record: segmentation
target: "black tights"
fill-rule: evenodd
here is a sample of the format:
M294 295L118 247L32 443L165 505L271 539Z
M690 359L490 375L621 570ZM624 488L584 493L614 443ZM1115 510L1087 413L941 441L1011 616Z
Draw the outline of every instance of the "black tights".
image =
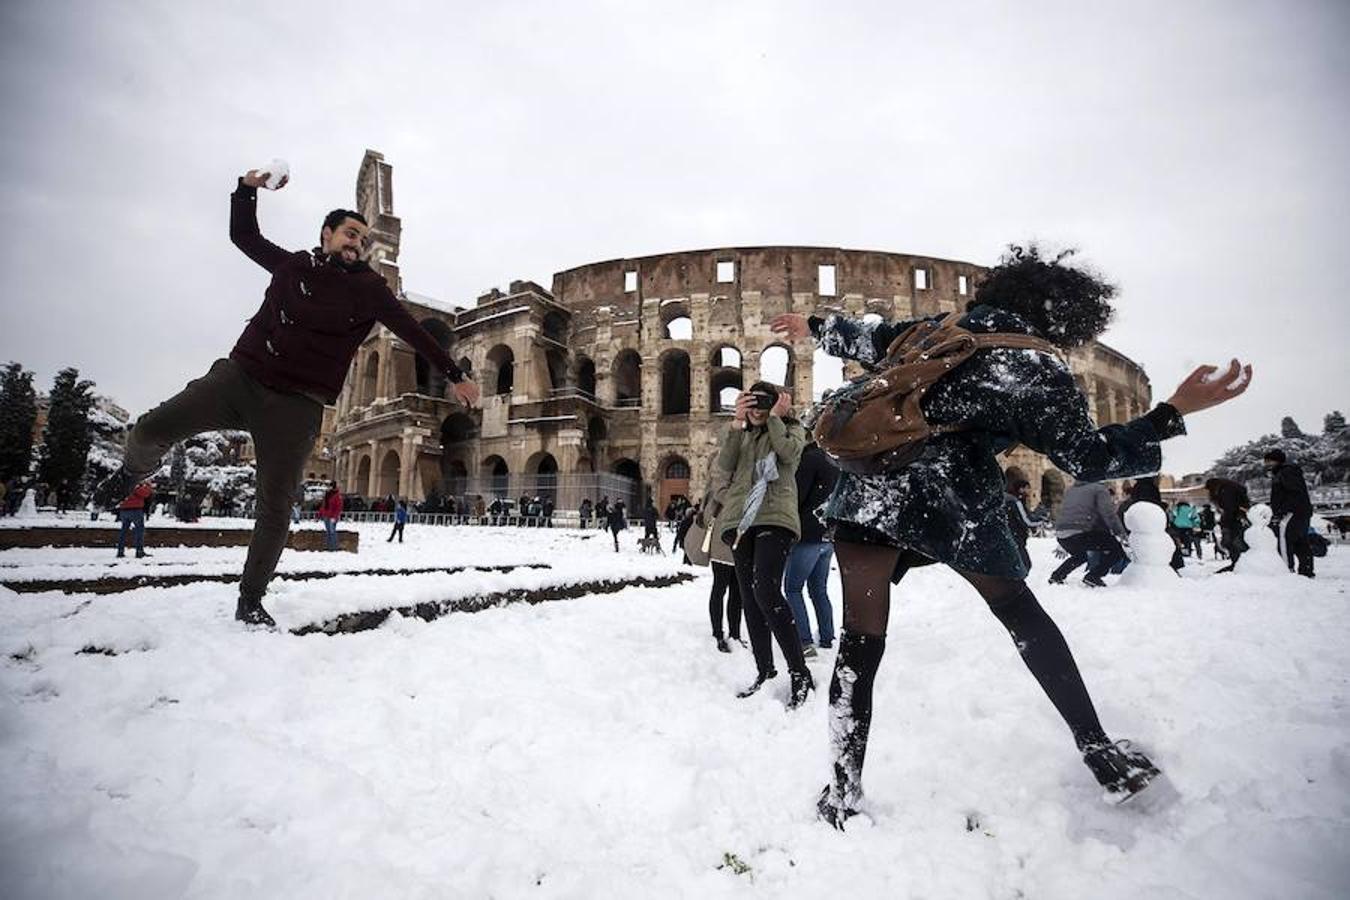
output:
M790 671L805 675L808 671L794 618L783 594L783 580L787 559L795 537L791 531L777 526L756 526L745 532L732 549L744 615L759 675L775 671L770 633L776 641Z
M1022 579L992 576L955 570L979 592L996 618L1007 628L1024 662L1073 733L1079 747L1105 739L1097 714L1063 635ZM884 638L889 614L891 582L899 564L908 568L901 555L911 552L883 546L836 542L835 551L840 568L844 599L844 631Z
M727 565L713 561L711 565L713 580L709 601L709 612L713 635L719 639L725 636L722 629L723 609L723 597L726 596L726 618L730 637L735 640L740 640L740 630L742 611L739 587L734 565Z

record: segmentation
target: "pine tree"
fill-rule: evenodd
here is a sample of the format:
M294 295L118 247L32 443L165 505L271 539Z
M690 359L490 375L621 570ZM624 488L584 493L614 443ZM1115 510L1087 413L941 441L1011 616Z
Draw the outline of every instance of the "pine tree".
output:
M12 478L24 478L29 474L32 452L32 433L37 414L36 395L32 385L33 373L24 371L20 364L11 362L0 373L0 482L7 482Z
M39 480L46 483L55 496L57 508L66 509L81 502L84 476L91 442L90 413L94 400L91 381L80 379L76 368L65 368L57 374L49 400L48 420L43 433L43 443L39 459Z
M1345 416L1338 410L1328 413L1324 418L1324 435L1333 435L1345 429L1346 425Z
M1301 430L1295 421L1292 417L1286 416L1281 420L1281 436L1287 439L1298 438L1307 436Z

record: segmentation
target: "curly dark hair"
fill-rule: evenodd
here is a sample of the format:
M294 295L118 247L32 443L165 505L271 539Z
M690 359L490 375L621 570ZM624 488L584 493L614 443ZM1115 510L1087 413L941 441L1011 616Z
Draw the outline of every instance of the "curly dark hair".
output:
M1066 349L1083 345L1097 338L1106 328L1115 312L1110 302L1117 288L1091 271L1065 263L1078 252L1074 249L1063 250L1051 259L1044 258L1035 242L1025 246L1010 244L1007 251L976 289L973 305L985 304L1014 313L1024 319L1053 344Z

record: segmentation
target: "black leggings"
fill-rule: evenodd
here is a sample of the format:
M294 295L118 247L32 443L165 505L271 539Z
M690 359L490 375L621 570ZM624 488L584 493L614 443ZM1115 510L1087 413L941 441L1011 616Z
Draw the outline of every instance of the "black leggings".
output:
M1088 692L1062 634L1022 579L1001 577L954 570L977 590L997 619L1006 627L1025 663L1072 732L1079 747L1106 739ZM898 580L908 568L912 553L891 547L835 541L835 550L843 582L845 631L884 638L889 614L891 580Z
M787 559L795 538L791 531L777 526L756 526L744 533L733 549L736 574L740 585L741 601L758 672L762 675L775 670L770 633L776 641L790 671L804 674L808 672L794 618L783 594L783 580Z
M740 630L742 611L739 587L734 566L713 561L711 565L713 580L709 601L709 612L713 635L719 639L724 636L722 628L724 593L726 597L726 617L730 638L740 641Z

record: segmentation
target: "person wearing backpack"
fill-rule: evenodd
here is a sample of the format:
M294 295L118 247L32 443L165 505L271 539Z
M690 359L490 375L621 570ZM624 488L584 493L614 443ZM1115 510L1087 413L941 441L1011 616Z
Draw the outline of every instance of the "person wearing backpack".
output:
M833 528L844 593L843 630L829 693L832 773L817 800L818 815L838 828L858 810L863 796L861 778L872 715L873 683L885 649L891 585L913 567L939 562L948 565L975 588L1010 633L1026 665L1068 726L1084 761L1112 800L1124 800L1146 787L1159 771L1146 756L1107 737L1065 639L1024 581L1026 568L1009 528L1002 501L1003 477L995 455L1019 443L1047 455L1056 466L1081 481L1115 480L1158 470L1161 464L1160 441L1186 432L1183 417L1238 396L1250 382L1251 370L1234 359L1224 371L1202 365L1186 378L1169 400L1133 421L1096 428L1070 369L1058 353L1095 340L1111 319L1114 287L1065 262L1068 253L1046 260L1036 247L1012 247L982 283L968 309L951 317L894 323L858 321L833 312L824 318L788 313L771 320L772 331L791 340L812 336L828 354L858 361L877 375L869 390L841 387L839 403L827 397L815 430L818 441L845 468L823 514ZM839 438L856 436L846 426L855 417L862 421L877 395L887 404L876 421L910 428L913 409L931 429L918 446L890 445L886 430L872 430L875 454L859 462L836 453ZM892 379L892 341L905 359L921 362L918 382ZM905 405L893 392L914 383L920 403ZM903 461L863 475L870 462Z

